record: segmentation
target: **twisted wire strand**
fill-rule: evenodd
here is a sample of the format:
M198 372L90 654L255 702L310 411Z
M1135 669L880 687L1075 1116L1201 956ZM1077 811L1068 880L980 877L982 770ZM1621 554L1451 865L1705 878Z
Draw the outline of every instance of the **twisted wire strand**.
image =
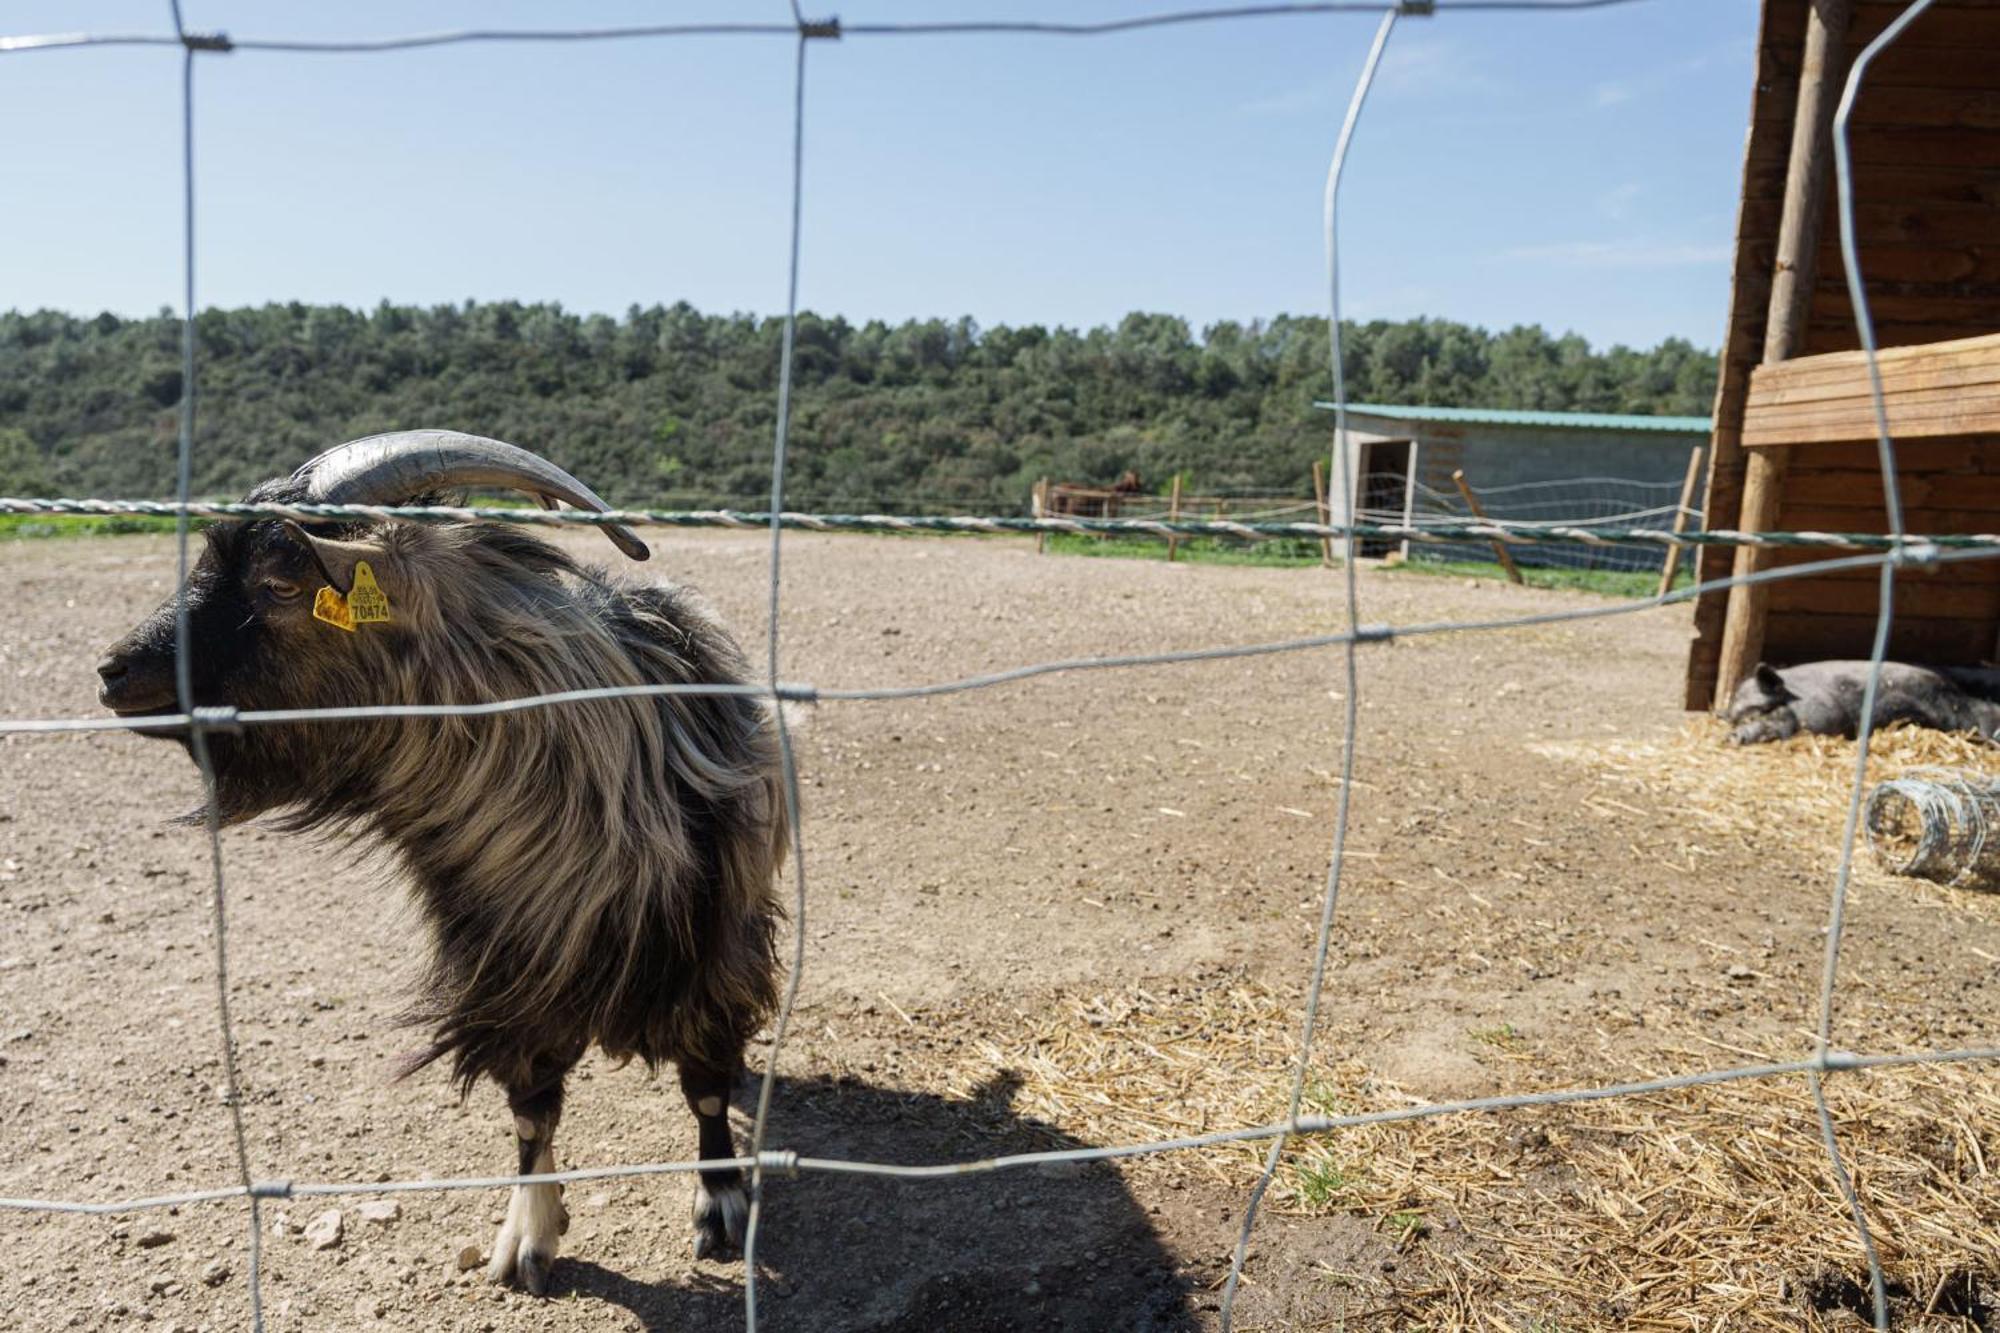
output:
M1596 546L1742 546L1777 549L1899 550L1920 563L1930 549L2000 549L2000 534L1947 533L1929 534L1711 529L1679 532L1649 527L1596 527L1513 520L1449 523L1322 523L966 515L818 514L778 513L775 520L787 530L994 535L1048 533L1169 537L1224 537L1242 540L1380 538L1428 542L1579 543ZM74 498L0 497L0 514L238 518L286 518L307 523L326 520L502 523L538 526L652 526L766 531L774 520L770 512L726 510L546 510L502 507L369 505Z
M1858 555L1732 575L1645 598L1504 617L1363 626L1354 631L1251 644L1054 660L927 684L825 689L808 684L751 685L738 682L684 683L600 687L465 704L370 705L261 710L198 707L194 712L216 730L243 726L423 717L475 717L610 699L674 695L752 695L800 703L893 701L969 692L1044 676L1083 671L1152 667L1301 652L1359 642L1381 642L1432 635L1509 630L1616 617L1687 601L1741 584L1768 584L1850 570L1879 568L1891 555ZM144 717L45 719L0 719L0 734L40 735L119 731L164 731L187 726L191 715L178 713ZM1939 565L2000 557L2000 550L1941 552L1935 559Z
M1111 36L1198 23L1381 12L1380 0L1325 0L1319 3L1284 3L1185 9L1104 21L961 20L930 22L881 22L844 24L835 18L816 22L804 18L797 3L791 3L792 22L722 22L537 29L465 29L370 38L232 38L219 34L195 35L178 28L175 34L111 33L97 34L81 32L0 36L0 53L106 46L177 46L213 52L258 51L300 54L371 54L465 44L578 42L717 36L829 38L860 36L991 36L1004 35L1082 37ZM1401 0L1404 12L1571 12L1636 4L1643 0L1433 0Z
M1328 1134L1360 1127L1651 1095L1743 1082L1794 1078L1819 1072L1852 1072L2000 1061L2000 1047L1969 1047L1915 1052L1860 1053L1836 1051L1793 1060L1761 1062L1611 1084L1496 1095L1338 1115L1305 1116L1279 1122L1150 1141L999 1155L933 1163L897 1163L822 1157L770 1149L759 1156L767 1169L800 1174L828 1174L911 1180L955 1178L1054 1164L1087 1164L1206 1149L1289 1136ZM742 1157L581 1168L542 1174L451 1177L381 1182L299 1182L283 1180L100 1201L34 1198L0 1198L0 1210L103 1215L196 1205L251 1196L258 1198L333 1197L427 1193L652 1176L755 1166L760 1159Z

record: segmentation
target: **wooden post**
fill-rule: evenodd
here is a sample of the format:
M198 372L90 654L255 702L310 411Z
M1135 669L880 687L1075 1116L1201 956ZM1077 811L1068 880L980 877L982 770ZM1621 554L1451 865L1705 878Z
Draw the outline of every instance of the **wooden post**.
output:
M1849 0L1813 0L1808 20L1766 328L1763 362L1781 361L1800 355L1809 329L1823 197L1832 168L1830 128L1844 76L1844 47L1851 7ZM1716 682L1716 704L1723 705L1761 657L1769 598L1768 584L1738 584L1730 589ZM1747 450L1744 488L1735 527L1745 531L1770 531L1778 522L1789 455L1785 448ZM1766 564L1763 551L1747 546L1737 548L1733 573L1739 578L1756 572Z
M1169 521L1174 522L1179 520L1183 485L1183 477L1178 471L1173 478L1170 498ZM1171 563L1177 559L1177 550L1179 539L1176 535L1168 538L1168 558Z
M1482 522L1486 520L1486 516L1475 494L1466 481L1463 469L1453 471L1453 479L1473 516ZM1504 542L1495 540L1491 543L1496 557L1510 581L1520 586L1524 581Z
M1047 517L1047 496L1049 481L1044 477L1037 481L1032 491L1032 513L1038 519ZM1038 554L1044 553L1047 535L1046 531L1038 531L1036 535L1036 549Z
M1324 526L1330 526L1330 514L1322 460L1315 458L1312 465L1312 472L1318 523ZM1323 566L1331 568L1334 564L1332 552L1332 542L1330 537L1321 537ZM1352 523L1354 516L1350 513L1347 520Z
M1672 526L1673 534L1678 535L1686 530L1694 493L1699 481L1703 448L1698 445L1692 449L1678 508ZM1658 594L1663 597L1670 592L1680 564L1684 547L1679 542L1668 547L1664 560Z

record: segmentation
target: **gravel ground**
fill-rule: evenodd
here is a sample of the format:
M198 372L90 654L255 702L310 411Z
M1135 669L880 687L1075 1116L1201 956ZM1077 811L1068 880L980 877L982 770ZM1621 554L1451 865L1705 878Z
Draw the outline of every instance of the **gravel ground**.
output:
M1147 1123L1079 1140L1092 1089L1024 1105L1021 1035L1106 995L1166 1005L1221 985L1280 995L1278 1037L1288 1041L1308 966L1334 806L1345 681L1337 651L1061 676L924 701L819 705L800 738L810 905L801 1006L781 1067L771 1143L812 1155L918 1161L1159 1135ZM1800 1053L1813 1019L1832 847L1771 824L1722 837L1680 817L1665 784L1596 778L1579 754L1674 732L1687 616L1670 610L1501 633L1412 637L1363 649L1353 839L1321 1032L1322 1051L1418 1097L1477 1095L1544 1081L1630 1077L1668 1050ZM161 742L105 735L0 738L0 1195L97 1199L230 1184L236 1164L220 1100L206 839L165 822L199 801L192 766ZM1244 1195L1241 1153L1221 1165L1030 1172L926 1185L819 1176L769 1186L763 1316L773 1330L1210 1327ZM359 1182L510 1170L509 1118L490 1087L461 1105L438 1070L392 1082L394 1058L417 1040L392 1022L418 954L402 889L369 854L249 826L227 832L230 979L255 1176ZM1026 542L787 537L783 674L824 686L930 681L1045 659L1287 638L1338 627L1340 580L1320 572L1037 557ZM493 1190L342 1200L338 1243L308 1238L323 1207L295 1200L264 1209L264 1295L271 1328L660 1329L740 1324L742 1267L691 1258L685 1182L654 1178L571 1187L572 1226L547 1300L491 1289L460 1261L490 1244L504 1196ZM247 1209L228 1202L99 1218L7 1213L0 1305L17 1328L247 1328ZM134 537L1 545L0 716L90 716L94 660L170 587L171 542ZM1839 1045L1970 1044L1988 1029L2000 922L1947 896L1866 888L1852 905ZM1377 1285L1424 1281L1426 1257L1367 1217L1278 1208L1260 1231L1241 1312L1262 1327L1336 1326L1357 1271ZM673 1086L591 1057L574 1082L557 1152L565 1167L690 1157L693 1127ZM756 536L666 533L648 572L700 586L748 642L763 635L764 547ZM1591 605L1588 597L1369 570L1361 581L1365 620L1400 624ZM1281 1117L1280 1068L1260 1106Z

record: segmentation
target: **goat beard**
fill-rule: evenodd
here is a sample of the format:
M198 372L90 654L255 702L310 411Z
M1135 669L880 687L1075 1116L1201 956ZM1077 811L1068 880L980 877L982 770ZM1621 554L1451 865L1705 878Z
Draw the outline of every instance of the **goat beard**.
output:
M229 827L243 823L288 802L282 794L267 789L268 784L246 777L232 762L231 737L211 737L207 742L210 753L210 770L213 776L212 795L191 809L171 819L169 824L185 827L206 827L213 808L219 827ZM192 742L185 742L188 746L192 758Z

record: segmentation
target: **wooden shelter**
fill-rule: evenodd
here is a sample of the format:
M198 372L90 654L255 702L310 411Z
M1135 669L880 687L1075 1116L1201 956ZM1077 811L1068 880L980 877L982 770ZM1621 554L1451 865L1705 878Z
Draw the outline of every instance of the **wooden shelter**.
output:
M1840 255L1831 126L1851 61L1908 6L1901 0L1765 0L1705 507L1710 529L1884 532L1886 524L1868 382ZM1908 532L2000 532L2000 0L1939 0L1869 65L1850 123L1857 245L1876 330ZM1756 663L1868 656L1877 612L1877 572L1869 569L1706 594L1698 603L1684 699L1691 710L1722 702ZM1899 577L1891 657L1923 663L1975 663L2000 654L2000 562L1977 561ZM1750 548L1704 547L1697 570L1704 581L1783 563L1826 558L1824 550L1761 554Z

